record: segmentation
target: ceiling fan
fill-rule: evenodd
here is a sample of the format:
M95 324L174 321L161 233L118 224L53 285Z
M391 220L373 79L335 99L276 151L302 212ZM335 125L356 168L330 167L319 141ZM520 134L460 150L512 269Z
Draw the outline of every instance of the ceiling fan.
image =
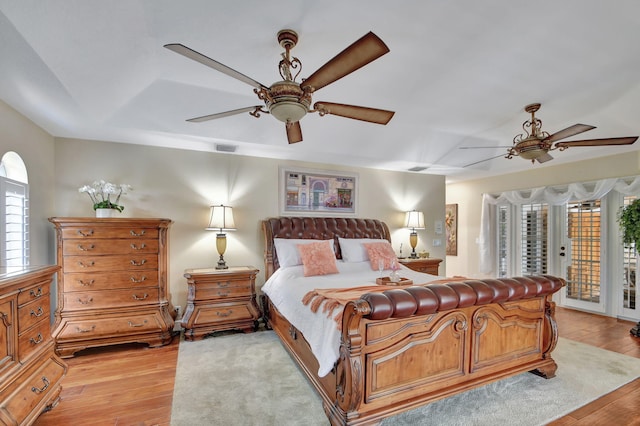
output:
M320 101L313 104L313 109L310 109L313 93L375 60L390 51L379 37L370 32L349 46L300 83L295 81L302 69L302 63L298 58L291 56L291 49L295 47L298 41L298 34L292 30L286 29L278 32L277 37L279 44L285 49L278 67L283 80L274 83L268 87L245 75L190 48L178 43L167 44L164 47L239 80L254 87L254 92L265 105L257 105L194 118L186 120L192 122L200 122L248 112L252 116L259 118L261 113L270 114L285 124L289 144L303 141L300 121L307 113L318 112L321 117L328 114L386 125L394 115L393 111L350 105Z
M594 125L576 124L552 134L542 130L542 121L534 116L541 106L540 102L526 105L524 110L531 114L531 118L522 124L524 132L514 137L512 146L490 147L461 147L462 149L483 148L507 148L507 154L505 158L510 159L516 156L535 162L543 163L554 159L548 152L556 149L563 151L571 147L588 146L631 145L637 140L639 136L567 141L560 141L563 139L594 129ZM466 167L503 156L500 155L467 165Z

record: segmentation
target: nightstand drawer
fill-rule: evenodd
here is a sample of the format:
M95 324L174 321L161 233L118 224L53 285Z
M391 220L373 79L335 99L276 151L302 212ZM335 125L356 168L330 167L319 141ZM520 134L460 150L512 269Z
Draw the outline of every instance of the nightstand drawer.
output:
M245 303L241 304L229 304L210 306L205 305L199 307L194 310L193 316L195 324L205 324L244 320L252 320L257 317L257 313L255 310L251 309L252 305Z
M252 287L250 282L245 282L241 283L236 283L228 286L224 285L220 286L212 285L199 286L194 289L194 294L195 300L201 301L208 300L213 300L222 298L237 297L244 297L251 296L253 292Z

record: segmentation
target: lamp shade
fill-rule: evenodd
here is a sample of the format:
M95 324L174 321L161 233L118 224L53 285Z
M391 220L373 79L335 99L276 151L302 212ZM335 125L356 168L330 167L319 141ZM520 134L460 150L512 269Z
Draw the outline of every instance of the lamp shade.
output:
M406 212L405 221L404 227L414 229L412 230L419 229L425 229L424 214L420 211L413 210Z
M220 205L211 206L210 218L207 230L218 230L220 233L224 230L234 230L236 229L234 221L232 207L228 206Z

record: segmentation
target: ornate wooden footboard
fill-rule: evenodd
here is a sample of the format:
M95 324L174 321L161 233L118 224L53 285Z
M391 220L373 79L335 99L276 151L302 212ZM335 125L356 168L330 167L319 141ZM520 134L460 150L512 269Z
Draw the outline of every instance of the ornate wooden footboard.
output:
M265 313L269 323L320 395L328 418L335 425L355 425L374 424L391 415L494 381L523 372L532 371L548 378L553 377L557 367L550 355L557 343L557 335L552 295L564 285L563 279L549 276L536 276L504 279L476 280L405 288L367 294L345 306L342 322L340 357L331 373L324 377L317 377L318 364L303 336L266 300ZM278 218L263 222L266 237L304 238L304 220L318 221L323 218ZM274 271L272 243L267 242L265 259ZM290 230L297 226L301 232L273 232L279 229ZM316 234L305 238L327 238Z

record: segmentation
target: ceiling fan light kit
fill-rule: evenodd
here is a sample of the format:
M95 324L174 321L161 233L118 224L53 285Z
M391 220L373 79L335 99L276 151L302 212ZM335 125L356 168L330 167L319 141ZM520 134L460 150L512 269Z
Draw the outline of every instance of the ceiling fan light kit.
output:
M309 113L318 112L321 117L328 114L384 125L393 117L395 112L373 108L325 102L317 102L311 110L312 93L359 69L390 51L380 38L370 32L349 46L300 83L295 81L302 69L302 63L298 58L291 56L291 49L295 47L298 41L298 35L294 30L286 29L278 32L277 37L278 42L285 50L279 63L279 71L282 81L278 81L267 87L249 77L181 44L175 43L165 45L166 48L230 76L252 86L257 97L264 102L265 109L260 105L192 118L186 121L201 122L247 112L258 119L262 113L270 114L285 124L289 144L302 141L302 133L299 121Z

